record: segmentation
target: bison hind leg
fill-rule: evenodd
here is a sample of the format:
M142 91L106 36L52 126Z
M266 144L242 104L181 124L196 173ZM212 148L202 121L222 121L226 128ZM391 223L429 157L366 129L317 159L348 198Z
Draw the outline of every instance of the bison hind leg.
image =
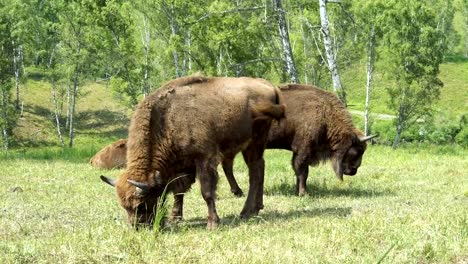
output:
M207 228L210 230L215 229L220 220L216 210L215 202L216 194L216 187L218 178L218 174L216 168L217 167L215 162L211 162L208 160L198 160L196 163L196 172L200 182L201 189L202 195L208 207L208 219Z
M305 153L298 152L300 153L294 153L293 156L292 163L296 176L296 195L301 196L303 196L307 194L306 185L307 180L309 171L309 163L307 155L305 155Z

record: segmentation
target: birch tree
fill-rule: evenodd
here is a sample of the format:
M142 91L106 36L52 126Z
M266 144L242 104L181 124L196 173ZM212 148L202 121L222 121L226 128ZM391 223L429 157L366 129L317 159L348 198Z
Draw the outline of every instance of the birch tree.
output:
M465 45L464 52L465 58L468 58L468 0L461 0L462 9L464 20L465 39Z
M16 121L17 117L14 105L11 99L12 80L14 76L12 69L14 64L14 58L15 54L14 49L14 42L15 38L13 33L13 29L15 25L15 20L9 13L11 6L9 6L10 2L0 0L0 129L1 134L0 141L2 143L4 151L9 149L12 133L12 131Z
M274 8L277 15L278 27L280 39L282 44L283 58L284 58L286 71L292 83L299 83L298 73L297 72L293 54L291 47L288 28L286 18L286 13L282 5L282 0L274 0Z
M346 104L346 94L343 88L336 61L335 56L333 49L332 38L330 31L329 22L327 11L327 0L319 0L319 7L321 23L321 28L328 65L329 70L332 76L333 88L343 102Z
M358 20L358 22L366 52L366 96L365 103L364 126L364 131L366 136L370 135L370 117L372 85L375 68L375 63L378 57L377 49L380 43L382 36L382 29L385 24L382 14L382 10L384 9L383 2L378 0L372 1L368 1L364 0L356 3L354 7L356 16Z

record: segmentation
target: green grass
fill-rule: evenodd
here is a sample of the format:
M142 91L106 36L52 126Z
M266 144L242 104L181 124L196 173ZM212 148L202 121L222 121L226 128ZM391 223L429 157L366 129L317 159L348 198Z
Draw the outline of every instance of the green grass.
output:
M295 180L290 165L290 153L283 151L267 151L264 208L258 216L248 220L240 220L238 216L245 200L231 195L224 175L220 174L217 207L222 222L216 231L206 231L207 208L200 194L198 181L187 195L183 222L166 227L159 233L152 230L135 231L127 226L125 213L118 203L113 189L100 181L99 175L118 176L120 171L102 171L91 168L87 163L83 153L70 153L69 158L51 159L26 153L22 156L18 153L14 159L2 157L0 163L3 172L0 183L0 263L104 263L109 262L132 263L329 263L377 263L381 258L383 263L466 263L468 259L468 203L467 150L460 148L451 149L435 147L419 149L415 147L394 150L380 146L370 146L358 175L346 178L344 183L337 182L328 164L311 170L309 181L309 197L296 197L293 192ZM247 170L239 158L235 165L235 172L242 188L247 189Z

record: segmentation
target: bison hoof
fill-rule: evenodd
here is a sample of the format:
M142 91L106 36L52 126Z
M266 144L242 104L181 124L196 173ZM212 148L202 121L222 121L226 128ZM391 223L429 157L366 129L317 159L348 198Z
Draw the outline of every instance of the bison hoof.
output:
M243 219L247 219L251 217L252 216L258 215L259 209L252 209L248 210L243 210L240 215L240 218Z
M209 230L215 230L217 228L219 221L219 217L218 219L212 220L213 219L208 219L207 228Z
M296 195L302 197L302 196L306 196L307 194L307 193L306 189L299 189L301 190L297 191Z
M170 220L169 218L170 222L171 223L176 223L181 222L183 218L182 215L171 215Z
M232 193L237 197L243 197L244 195L242 190L240 189L236 189L238 190L231 190Z

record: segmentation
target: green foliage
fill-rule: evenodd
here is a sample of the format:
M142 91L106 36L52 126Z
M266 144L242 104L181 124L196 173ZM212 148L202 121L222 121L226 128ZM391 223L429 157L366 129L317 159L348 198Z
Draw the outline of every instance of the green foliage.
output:
M455 142L460 145L466 148L468 148L468 119L466 115L463 115L461 119L460 118L459 127L460 129L458 133L455 137Z
M269 1L161 1L136 0L82 1L9 1L1 0L0 27L9 32L2 39L6 45L22 45L23 53L24 75L34 79L41 78L56 85L61 118L68 105L67 92L75 81L78 85L77 97L84 96L81 90L84 83L96 81L110 86L103 98L110 98L113 93L129 110L144 96L169 79L198 72L213 76L248 76L264 78L276 83L286 80L277 23L278 14ZM372 92L372 111L385 114L402 113L403 129L408 129L422 115L427 115L439 96L439 76L450 88L450 92L442 90L440 109L451 104L448 100L462 101L463 96L452 96L451 93L463 94L465 65L458 54L447 59L458 64L445 64L444 76L438 74L438 65L445 47L451 52L456 52L457 37L466 38L463 13L466 1L444 1L438 0L416 1L358 1L328 3L328 9L334 49L337 53L337 60L353 109L362 111L364 106L365 58L372 30L374 30L377 60L374 82L376 90ZM283 2L293 52L300 81L327 89L331 86L330 75L324 59L324 46L320 30L320 19L317 1L288 0ZM5 54L1 70L6 71L5 80L11 78L11 54ZM449 109L457 118L463 110ZM10 52L12 47L5 47L2 52ZM453 89L458 85L460 92ZM388 99L388 105L382 103Z
M385 49L395 81L394 85L387 88L389 95L389 108L394 110L398 117L395 122L397 131L393 146L397 148L402 131L409 127L418 117L430 113L433 103L439 98L440 90L443 84L438 78L439 68L446 46L443 36L437 26L435 15L422 1L408 1L404 3L399 1L391 1L386 3L394 8L385 11L387 25L385 29Z

